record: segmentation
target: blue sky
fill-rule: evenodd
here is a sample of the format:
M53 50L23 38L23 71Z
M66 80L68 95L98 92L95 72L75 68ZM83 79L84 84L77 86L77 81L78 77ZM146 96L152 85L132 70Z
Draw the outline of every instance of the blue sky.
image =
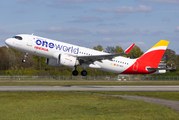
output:
M162 39L171 41L168 48L174 50L178 55L179 53L179 0L10 0L0 0L0 46L5 46L4 40L13 36L17 34L25 33L26 34L33 34L39 36L57 40L82 46L90 48L93 48L94 46L101 45L105 48L108 46L120 46L125 50L130 44L134 43L141 48L144 53L147 50L155 44Z

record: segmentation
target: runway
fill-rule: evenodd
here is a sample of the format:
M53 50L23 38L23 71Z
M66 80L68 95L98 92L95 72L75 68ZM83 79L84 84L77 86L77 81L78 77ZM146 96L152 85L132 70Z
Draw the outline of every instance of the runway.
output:
M84 86L0 86L0 91L179 91L179 86L100 86L90 85L86 86L82 85Z

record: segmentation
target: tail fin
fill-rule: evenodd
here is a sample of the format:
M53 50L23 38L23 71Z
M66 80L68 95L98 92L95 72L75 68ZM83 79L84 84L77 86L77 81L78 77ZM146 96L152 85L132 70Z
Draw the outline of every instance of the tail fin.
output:
M138 61L142 61L146 63L146 65L147 65L153 68L158 68L158 66L165 52L165 50L166 50L169 43L169 41L163 40L160 41L151 48L140 57L139 56Z

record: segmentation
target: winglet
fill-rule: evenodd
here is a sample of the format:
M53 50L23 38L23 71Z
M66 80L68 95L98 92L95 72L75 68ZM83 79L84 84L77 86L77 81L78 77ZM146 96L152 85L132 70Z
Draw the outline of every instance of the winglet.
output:
M125 50L124 53L129 53L134 46L136 44L133 44Z

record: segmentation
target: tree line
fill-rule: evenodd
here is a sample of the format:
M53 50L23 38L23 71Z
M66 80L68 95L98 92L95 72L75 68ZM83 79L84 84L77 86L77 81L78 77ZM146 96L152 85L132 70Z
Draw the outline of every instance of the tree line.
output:
M45 75L71 75L72 69L73 68L66 67L58 68L46 65L46 58L30 54L27 59L26 63L22 63L22 59L24 58L25 53L23 52L21 52L11 48L7 48L6 46L2 46L1 48L0 46L0 75ZM172 65L171 64L177 67L179 67L179 55L176 54L175 51L171 50L172 49L167 49L163 58L163 59L168 65ZM96 46L93 49L106 52L109 53L120 53L125 51L121 48L123 47L116 46L116 47L111 46L107 46L104 50L103 47L100 45ZM126 57L125 55L124 57L136 58L140 57L143 53L139 47L135 45ZM87 72L88 70L88 75L96 75L94 76L103 75L116 75L116 74L105 72L94 69L86 68ZM81 71L84 69L81 67L77 67L78 72L79 71Z

